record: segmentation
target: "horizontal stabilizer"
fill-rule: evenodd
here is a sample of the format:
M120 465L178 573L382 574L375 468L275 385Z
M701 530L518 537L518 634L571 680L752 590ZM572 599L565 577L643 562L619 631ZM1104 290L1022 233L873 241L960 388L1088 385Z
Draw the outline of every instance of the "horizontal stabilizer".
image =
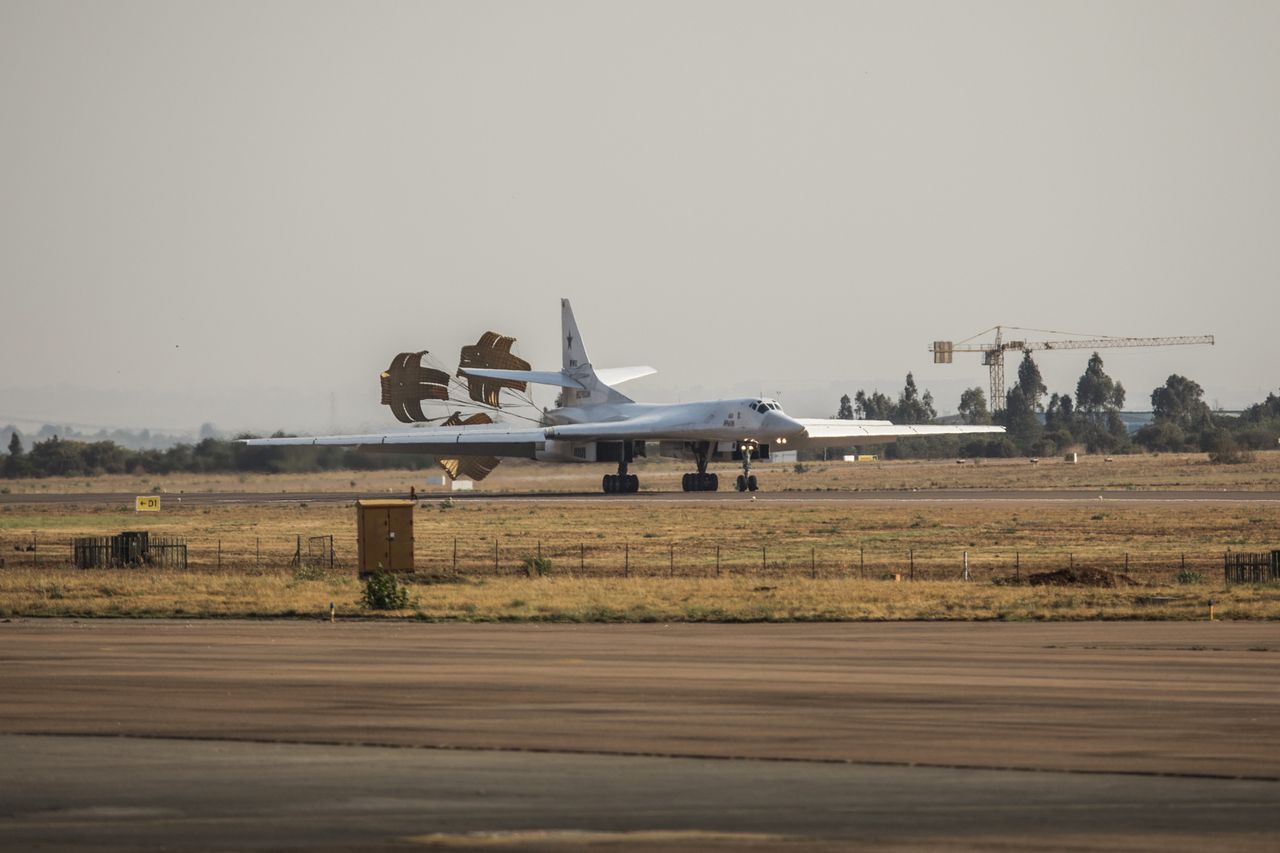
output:
M459 373L464 376L526 382L568 388L580 389L584 388L583 384L562 372L552 371L512 370L481 368L460 368Z
M599 368L595 370L596 377L606 385L611 387L629 381L657 373L656 369L649 366L627 366L629 367L605 368Z

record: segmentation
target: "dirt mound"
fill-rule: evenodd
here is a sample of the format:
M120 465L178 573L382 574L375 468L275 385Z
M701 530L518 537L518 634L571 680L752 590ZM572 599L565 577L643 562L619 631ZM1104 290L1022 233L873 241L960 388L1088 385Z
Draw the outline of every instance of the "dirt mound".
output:
M1075 569L1065 569L1028 575L1027 584L1035 586L1087 586L1112 588L1123 585L1131 585L1136 582L1126 575L1093 568L1079 568Z

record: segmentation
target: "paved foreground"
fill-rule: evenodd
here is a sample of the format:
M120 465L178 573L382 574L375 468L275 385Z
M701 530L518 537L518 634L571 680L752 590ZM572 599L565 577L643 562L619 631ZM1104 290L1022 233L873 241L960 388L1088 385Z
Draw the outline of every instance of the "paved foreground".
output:
M591 626L471 625L398 623L21 621L0 625L0 847L202 848L410 848L491 842L543 850L598 843L611 849L799 846L805 849L949 845L1102 849L1275 848L1280 824L1280 625L1264 623L697 625Z

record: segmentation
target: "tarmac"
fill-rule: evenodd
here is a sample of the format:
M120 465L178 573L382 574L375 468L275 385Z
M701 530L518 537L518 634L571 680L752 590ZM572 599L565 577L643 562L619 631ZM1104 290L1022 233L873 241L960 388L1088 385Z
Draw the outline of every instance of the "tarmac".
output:
M0 849L566 849L922 849L1275 849L1280 828L1280 625L1272 623L948 623L551 626L397 622L19 620L0 624Z
M600 493L528 492L418 492L416 498L427 502L451 497L454 501L579 503L604 501L627 503L770 501L813 503L926 503L949 502L996 503L1073 503L1106 501L1126 503L1280 503L1280 491L1220 490L1103 490L1071 489L1022 490L1012 489L929 489L913 491L897 490L839 491L796 491L741 493L733 491L705 492L644 492L628 495L608 495ZM225 504L349 503L366 498L408 498L407 494L318 491L299 492L217 492L161 493L163 501L180 501L183 505L202 506ZM60 504L133 506L137 493L39 493L0 494L0 504Z

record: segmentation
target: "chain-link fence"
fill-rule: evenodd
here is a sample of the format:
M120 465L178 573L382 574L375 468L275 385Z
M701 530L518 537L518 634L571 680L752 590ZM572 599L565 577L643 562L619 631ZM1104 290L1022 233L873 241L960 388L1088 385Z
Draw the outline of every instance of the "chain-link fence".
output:
M1129 551L1093 548L1070 550L991 546L963 549L875 544L857 545L775 537L769 539L695 542L648 537L636 539L550 540L522 537L440 539L418 536L415 542L415 564L417 573L460 576L563 575L598 577L714 577L737 576L924 580L1025 581L1029 576L1063 570L1081 572L1104 571L1147 582L1193 577L1221 578L1227 555L1239 550L1270 551L1269 546L1168 548ZM304 569L354 573L357 567L355 535L297 534L286 537L243 536L204 540L172 540L152 536L151 551L181 548L181 555L120 564L123 570L272 571ZM20 533L0 532L0 567L68 568L77 564L76 546L70 538L43 533ZM106 567L110 560L92 563Z

